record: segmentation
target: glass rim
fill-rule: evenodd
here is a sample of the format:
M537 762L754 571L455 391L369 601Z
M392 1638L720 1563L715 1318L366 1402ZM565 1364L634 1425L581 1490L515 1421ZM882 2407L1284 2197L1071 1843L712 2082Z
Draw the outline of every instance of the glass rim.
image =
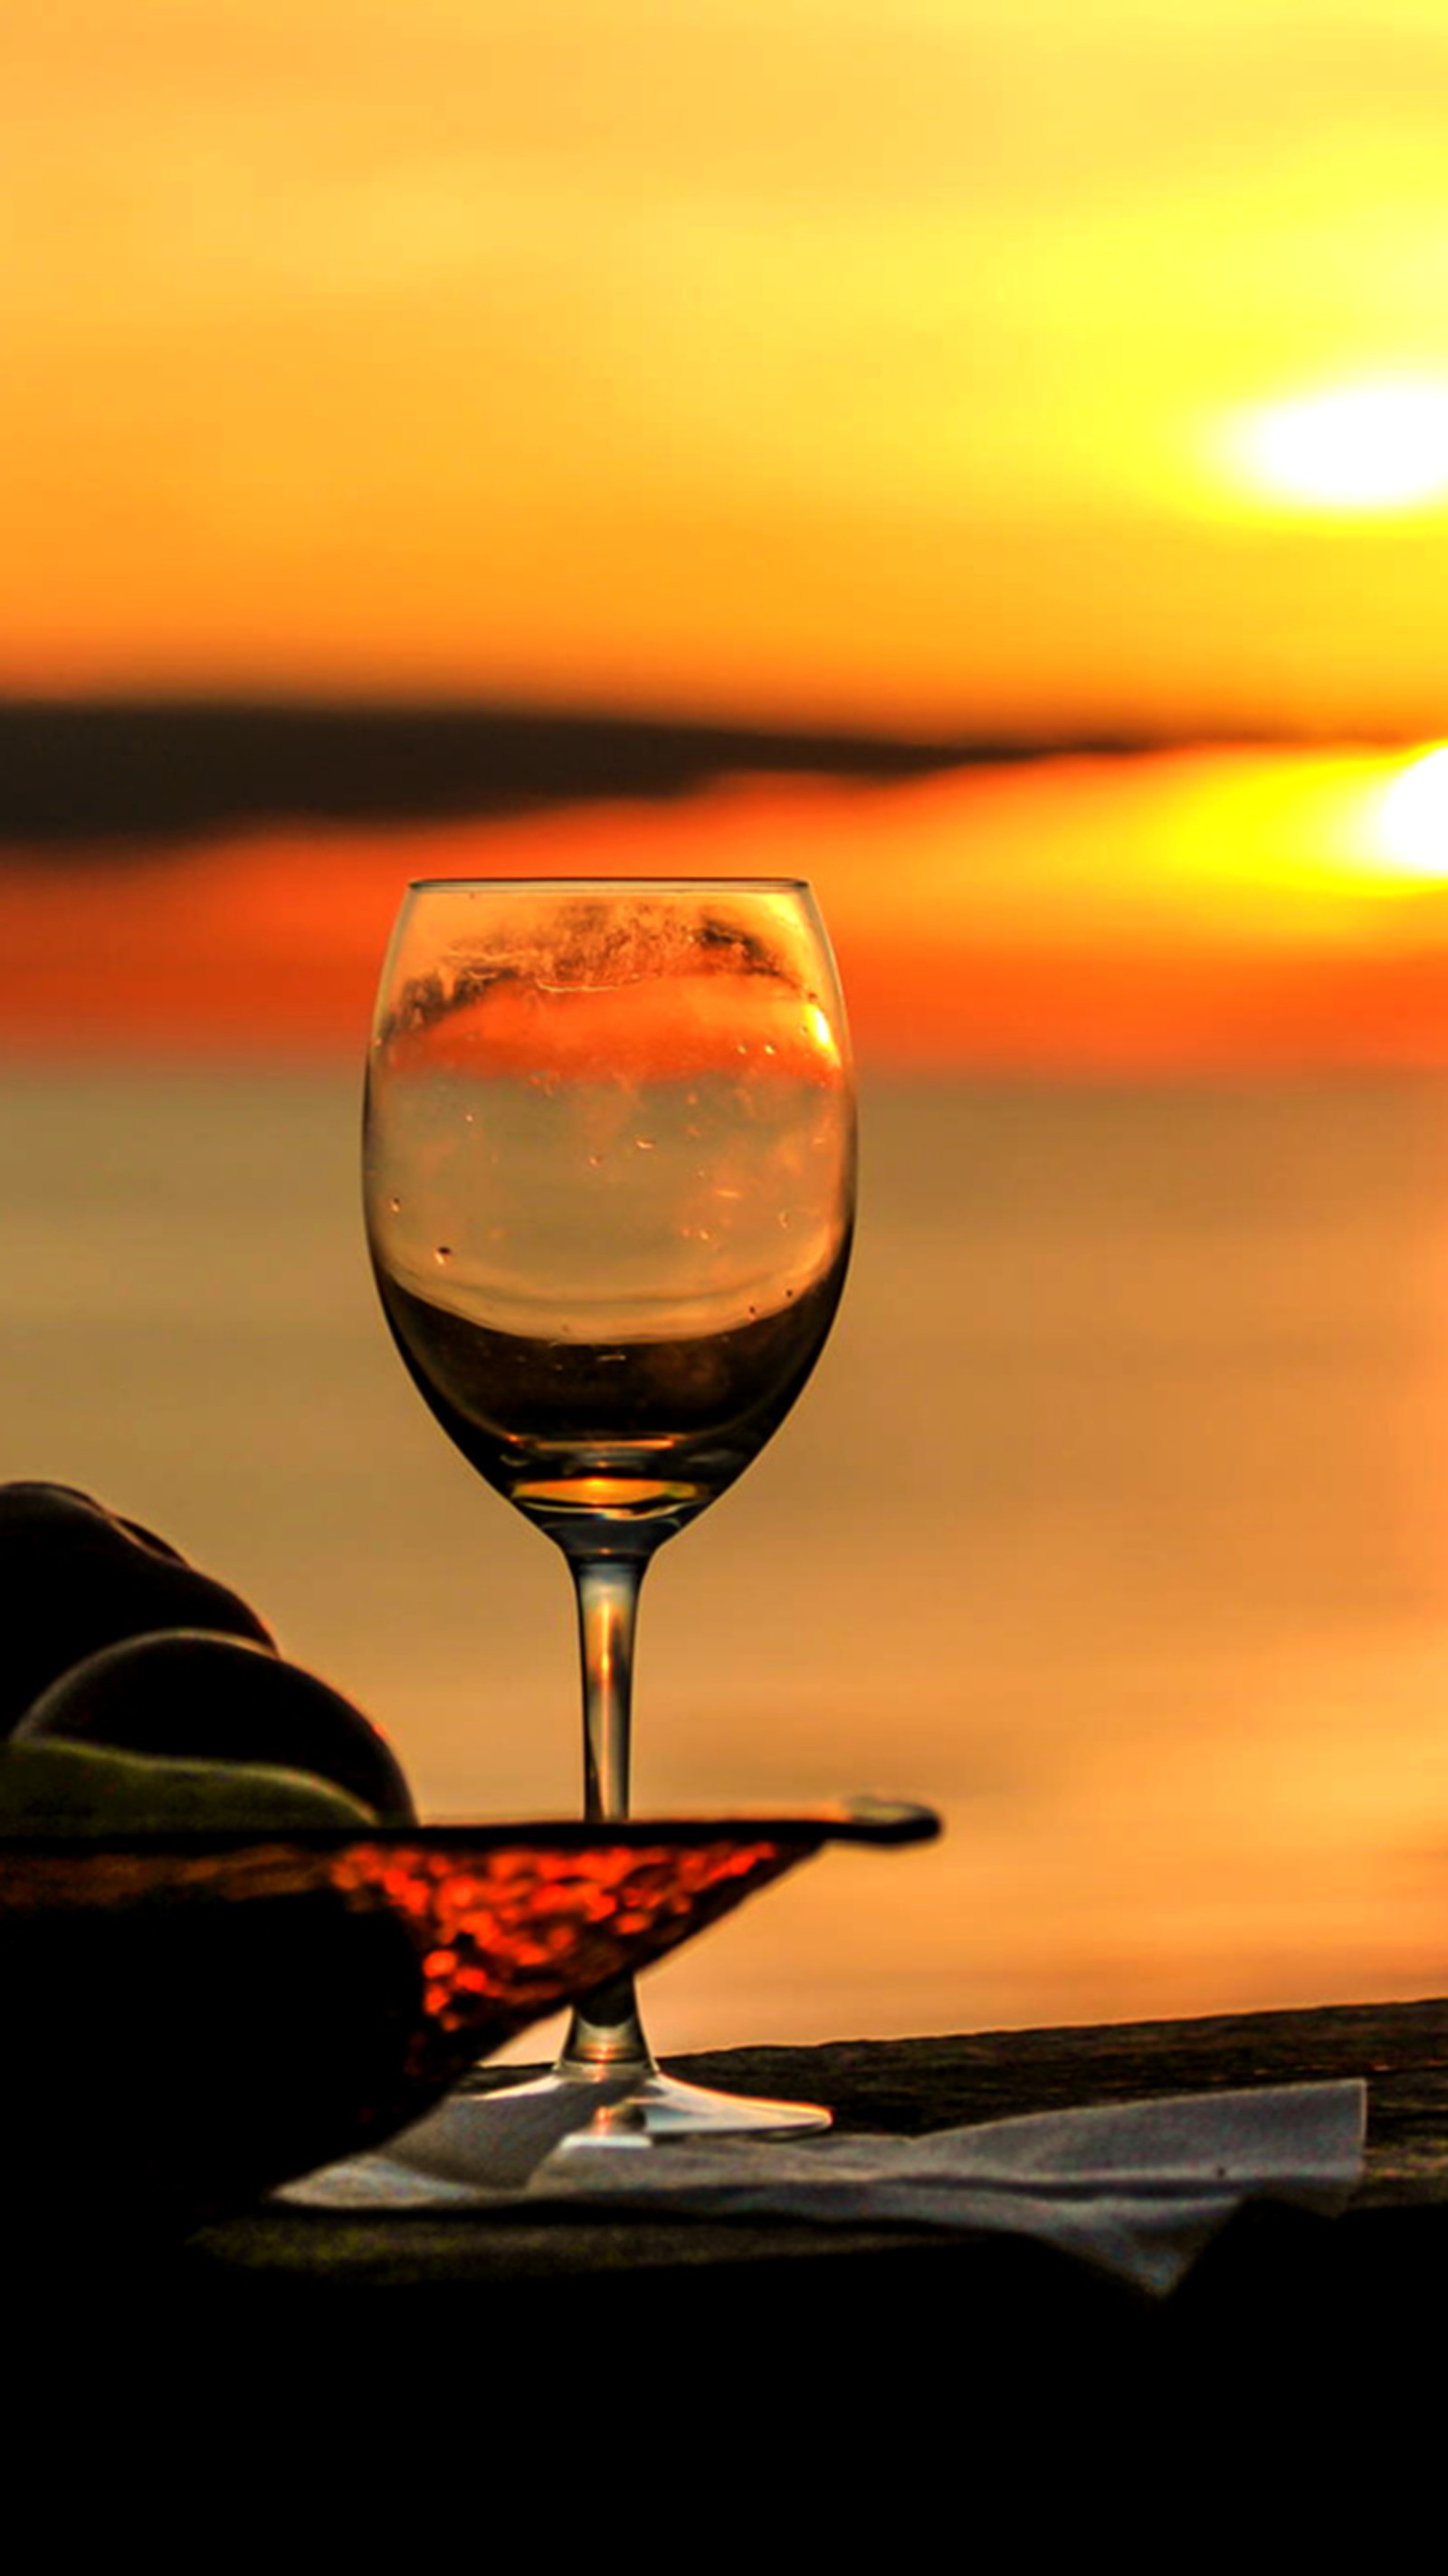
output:
M539 876L533 877L425 877L408 880L408 894L488 891L509 894L547 893L622 892L634 897L650 893L747 894L814 893L810 879L774 876L749 877L687 876L632 877L628 876Z

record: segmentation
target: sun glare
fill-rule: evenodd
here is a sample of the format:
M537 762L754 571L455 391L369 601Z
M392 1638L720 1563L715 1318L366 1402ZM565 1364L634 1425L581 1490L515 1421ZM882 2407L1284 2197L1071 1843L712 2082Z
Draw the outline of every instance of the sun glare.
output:
M1445 744L1420 755L1398 771L1380 794L1375 822L1375 840L1388 866L1407 876L1432 880L1448 879L1448 748Z
M1448 382L1385 381L1326 392L1256 410L1239 419L1231 441L1236 468L1260 490L1305 506L1367 512L1409 508L1448 495Z

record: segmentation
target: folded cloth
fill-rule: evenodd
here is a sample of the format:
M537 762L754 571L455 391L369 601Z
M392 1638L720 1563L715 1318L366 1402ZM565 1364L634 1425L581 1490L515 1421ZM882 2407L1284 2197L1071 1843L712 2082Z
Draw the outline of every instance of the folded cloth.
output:
M587 2134L602 2093L588 2086L583 2103L520 2094L510 2120L506 2092L446 2106L379 2154L329 2169L280 2195L305 2206L362 2209L494 2208L526 2200L636 2208L671 2217L781 2216L854 2226L883 2222L1020 2234L1046 2241L1152 2294L1169 2292L1238 2206L1263 2197L1333 2216L1346 2205L1362 2173L1365 2087L1351 2081L1207 2094L1017 2118L909 2139L828 2134L803 2141L744 2138L681 2140L629 2150Z

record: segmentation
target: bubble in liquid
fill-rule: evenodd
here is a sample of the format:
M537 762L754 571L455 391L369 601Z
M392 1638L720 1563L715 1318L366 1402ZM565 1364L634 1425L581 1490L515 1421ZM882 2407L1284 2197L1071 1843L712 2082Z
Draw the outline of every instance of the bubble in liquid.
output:
M447 1244L435 1246L433 1252L433 1258L436 1265L440 1267L446 1266L453 1256L453 1247Z
M792 1220L789 1211L780 1211L777 1220L780 1227L786 1230L790 1228Z
M656 1150L656 1140L651 1137L640 1136L635 1138L635 1145L637 1150L646 1152Z
M587 1158L589 1166L594 1169L601 1167L604 1158L601 1153L590 1153Z
M394 1195L388 1200L389 1212L394 1215L400 1214L402 1204L400 1198Z

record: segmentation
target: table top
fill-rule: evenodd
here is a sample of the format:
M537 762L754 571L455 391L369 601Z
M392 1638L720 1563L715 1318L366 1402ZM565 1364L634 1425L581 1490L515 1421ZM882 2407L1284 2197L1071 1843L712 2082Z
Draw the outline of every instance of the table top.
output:
M733 2091L829 2102L837 2130L905 2135L1042 2110L1179 2093L1362 2076L1369 2086L1368 2172L1348 2218L1353 2221L1394 2210L1419 2212L1424 2229L1448 2223L1448 2002L1424 2001L1159 2023L726 2051L671 2061L671 2071ZM866 2254L940 2258L963 2247L923 2228L812 2225L788 2220L678 2219L547 2206L503 2213L349 2214L268 2206L199 2233L178 2260L195 2293L257 2301L389 2291L451 2300L474 2288L568 2281L585 2302L590 2284L625 2273L711 2272L850 2265ZM1290 2228L1296 2214L1273 2213Z
M1161 2023L730 2051L671 2062L674 2071L730 2089L830 2102L838 2129L908 2134L1053 2108L1258 2084L1364 2077L1370 2100L1367 2176L1347 2215L1332 2221L1266 2202L1242 2209L1171 2298L1154 2302L1041 2244L899 2226L814 2226L792 2220L684 2219L541 2204L494 2213L352 2214L269 2205L201 2231L180 2249L117 2248L113 2278L88 2250L83 2265L93 2316L144 2313L171 2353L172 2389L275 2389L291 2374L295 2405L323 2384L359 2409L413 2386L485 2385L491 2438L536 2442L539 2418L583 2399L599 2440L628 2436L646 2357L653 2435L704 2473L707 2423L726 2419L753 2448L784 2446L805 2384L813 2407L898 2445L957 2444L962 2409L979 2431L1018 2429L1021 2405L1108 2438L1125 2401L1188 2421L1229 2387L1235 2405L1274 2409L1283 2380L1325 2404L1348 2373L1362 2405L1386 2356L1437 2336L1448 2295L1448 2000Z

